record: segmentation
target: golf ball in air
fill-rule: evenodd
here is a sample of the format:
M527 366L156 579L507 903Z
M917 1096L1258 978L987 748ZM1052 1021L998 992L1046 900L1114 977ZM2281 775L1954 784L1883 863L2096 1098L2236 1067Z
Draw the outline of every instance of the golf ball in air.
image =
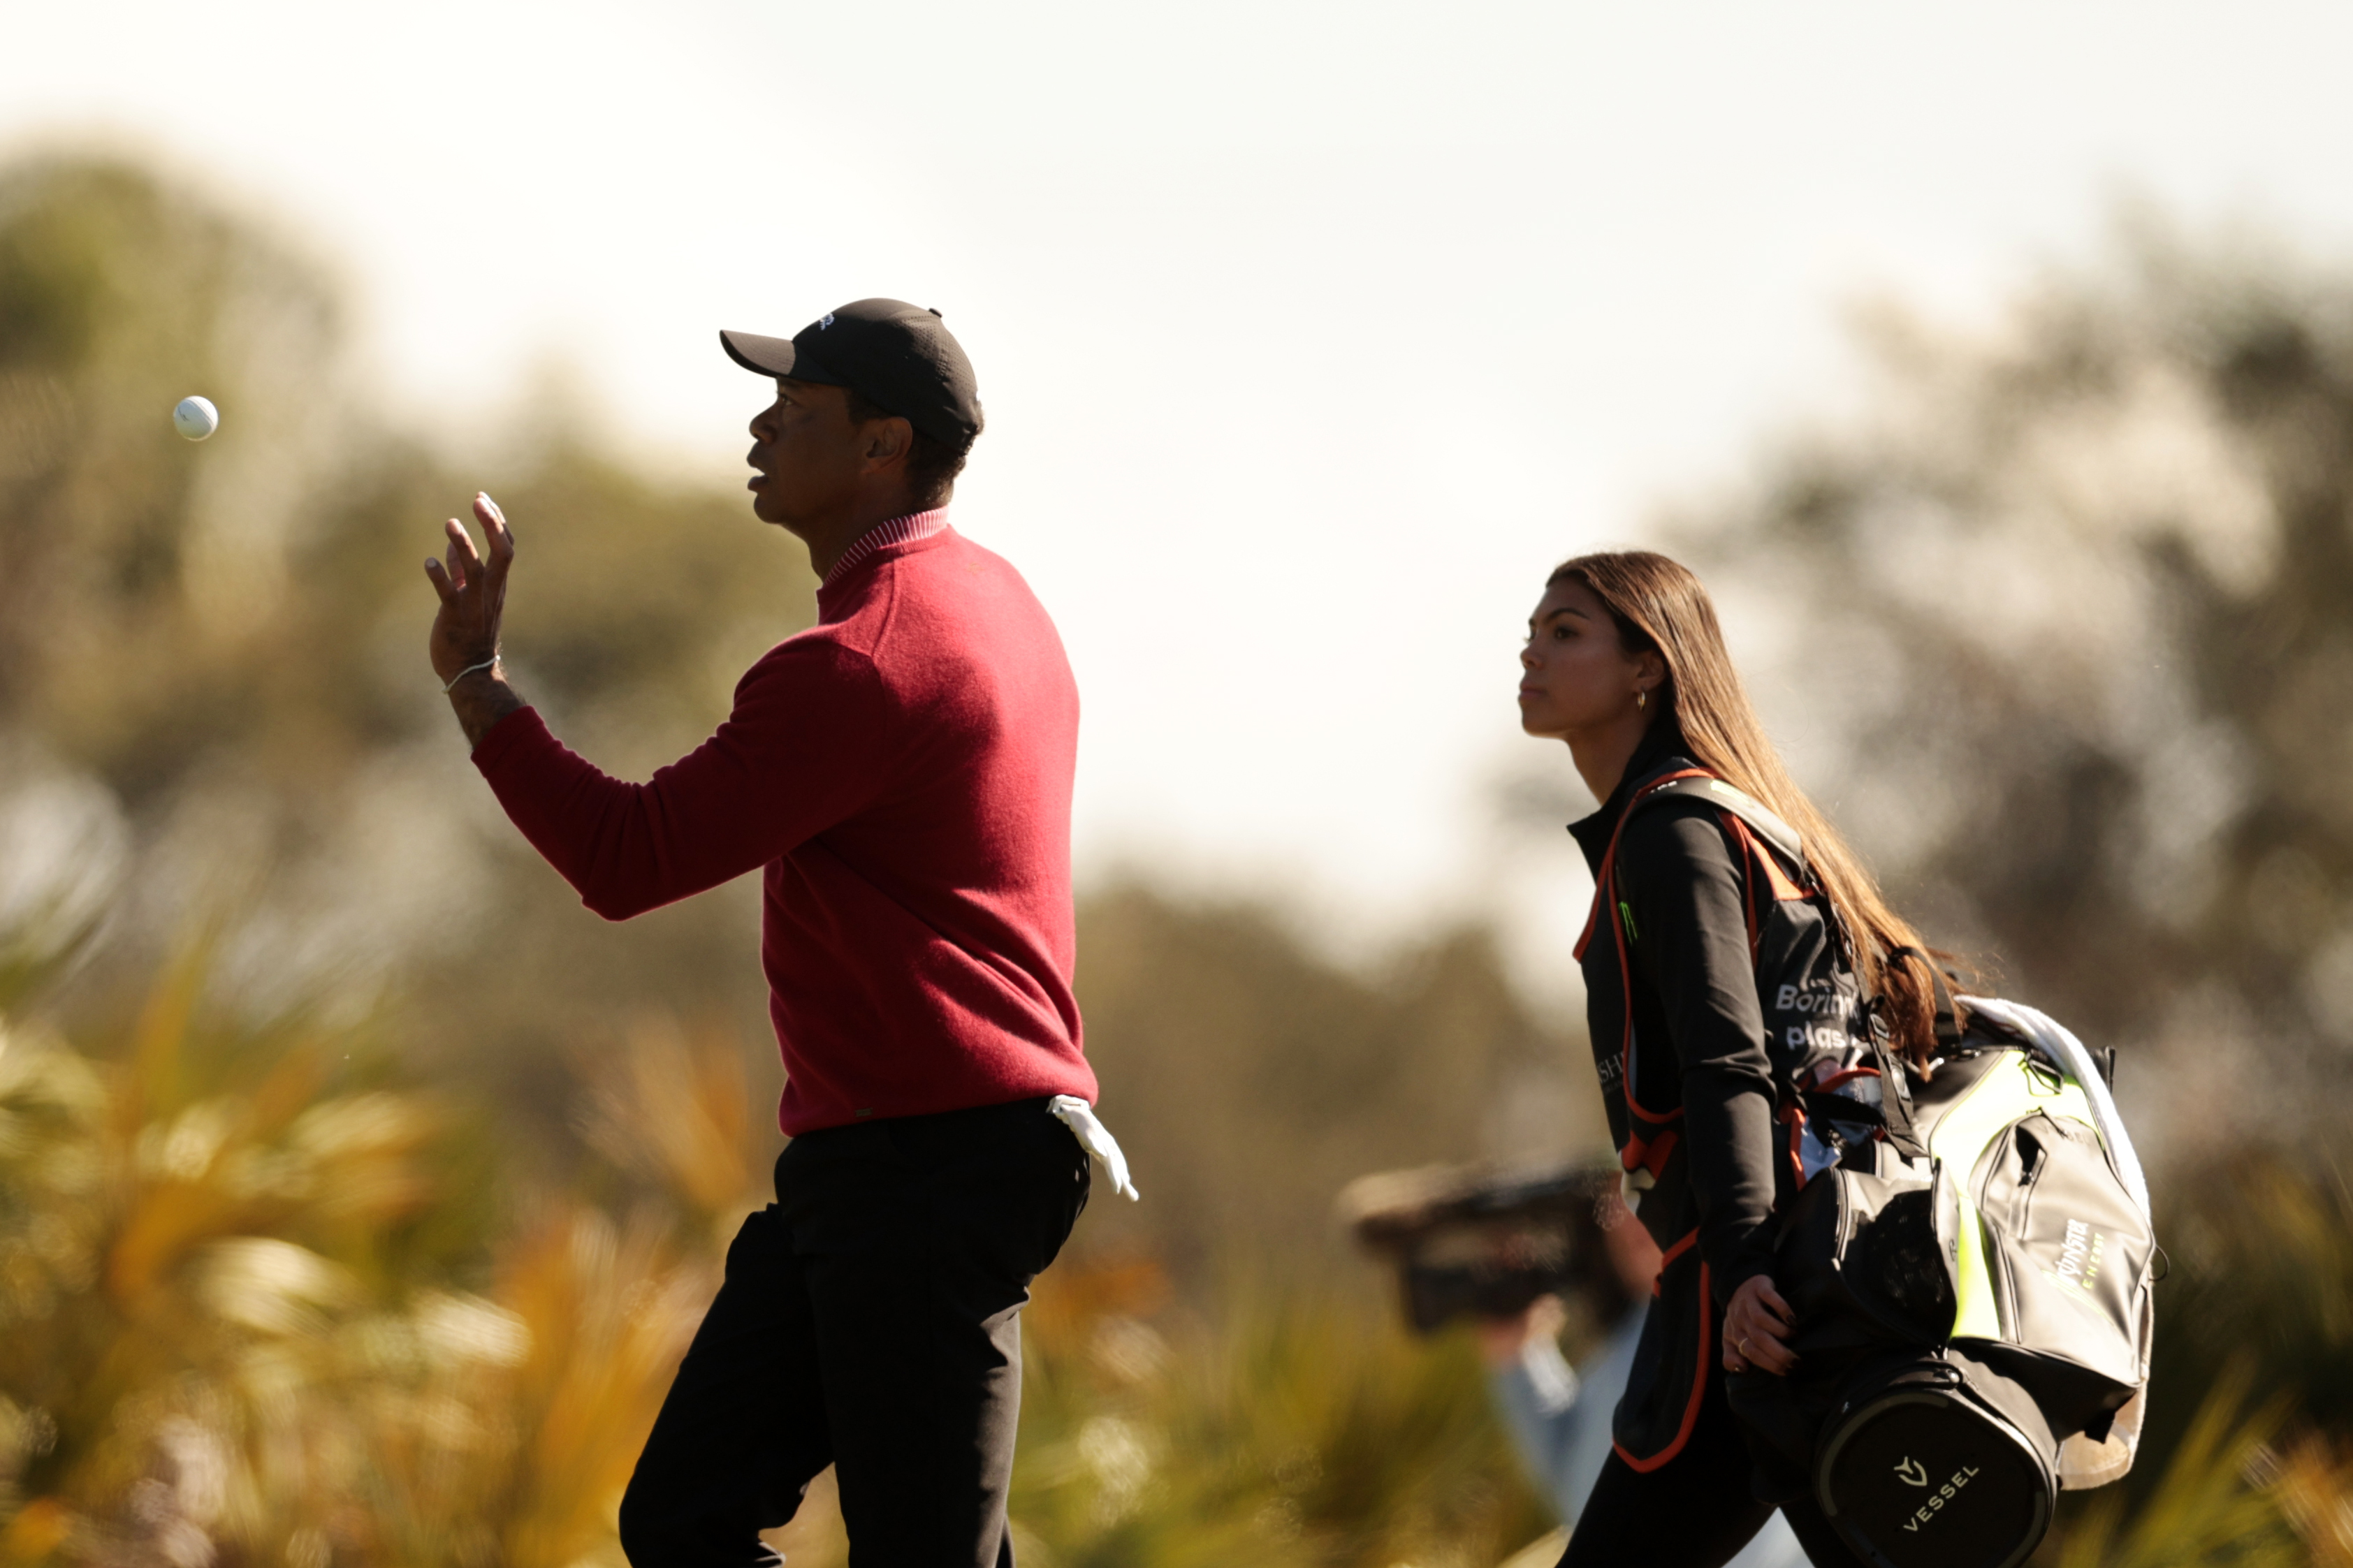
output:
M182 399L174 410L173 418L175 429L185 437L192 441L200 441L211 436L218 428L219 416L212 402L202 396L192 395Z

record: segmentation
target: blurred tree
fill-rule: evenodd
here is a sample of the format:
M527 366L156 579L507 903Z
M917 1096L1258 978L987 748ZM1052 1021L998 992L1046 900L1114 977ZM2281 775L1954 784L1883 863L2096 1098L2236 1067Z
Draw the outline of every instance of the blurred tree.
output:
M249 679L291 653L283 622L296 483L332 407L320 397L334 322L329 291L313 269L276 242L121 165L58 162L16 168L0 177L0 546L7 570L0 574L0 716L37 728L58 748L135 800L169 783L188 751L216 732L249 730ZM199 388L236 413L220 447L192 450L174 434L161 411Z
M0 171L0 730L120 802L133 840L128 891L98 967L58 1004L92 1019L114 1008L199 900L237 908L244 931L222 953L257 995L337 969L424 984L403 1027L417 1052L483 1085L551 1157L567 1149L562 1056L614 1039L630 1008L670 1005L723 1019L753 1041L765 1014L748 893L697 900L617 933L604 929L504 826L471 773L421 652L432 602L417 565L476 487L495 490L525 542L509 615L509 652L522 685L573 741L610 768L640 774L696 743L724 715L734 679L766 647L811 621L814 589L798 546L755 523L740 495L657 483L621 468L577 425L543 419L494 466L464 480L353 396L332 275L248 220L121 163L49 158ZM192 447L170 430L171 405L197 390L222 406L220 434Z
M123 165L52 160L0 172L0 721L37 731L55 752L99 775L134 808L206 766L234 765L270 785L344 783L368 748L438 731L423 659L396 657L404 628L419 649L431 603L416 568L471 489L351 399L335 289L322 268L248 223ZM587 432L555 423L491 478L533 542L515 595L516 654L545 702L631 742L620 766L664 761L722 716L736 668L720 667L807 624L814 609L805 563L791 542L765 533L739 498L649 484L598 455ZM166 418L179 395L202 388L225 409L222 432L200 447L181 441Z
M2199 252L2143 228L2108 272L2049 279L1981 336L1941 335L1889 309L1862 322L1875 373L1868 414L1847 427L1789 445L1753 487L1674 517L1672 531L1709 574L1759 652L1754 677L1810 779L1938 941L1993 956L2015 994L2063 1017L2095 1043L2122 1043L2126 1106L2163 1142L2243 1135L2234 1110L2274 1117L2337 1105L2353 1022L2353 289L2251 251Z

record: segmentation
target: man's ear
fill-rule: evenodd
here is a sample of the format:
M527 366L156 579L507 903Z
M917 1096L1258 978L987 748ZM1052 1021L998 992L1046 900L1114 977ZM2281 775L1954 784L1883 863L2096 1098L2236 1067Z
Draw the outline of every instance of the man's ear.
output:
M871 467L885 468L911 452L913 441L912 424L903 417L892 416L871 423L867 428L865 457Z

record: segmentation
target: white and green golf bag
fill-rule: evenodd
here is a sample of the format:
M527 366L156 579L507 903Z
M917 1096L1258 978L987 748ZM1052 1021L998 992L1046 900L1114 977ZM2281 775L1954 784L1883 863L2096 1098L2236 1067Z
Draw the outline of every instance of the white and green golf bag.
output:
M2104 1077L2084 1047L2049 1017L2015 1003L1968 998L1968 1029L1955 1031L1932 1078L1887 1099L1878 1137L1852 1140L1841 1160L1809 1180L1782 1222L1774 1278L1798 1314L1799 1372L1786 1380L1748 1373L1731 1380L1732 1403L1765 1441L1759 1470L1787 1496L1810 1489L1854 1551L1885 1568L2010 1568L2031 1553L2047 1529L2058 1489L2100 1487L2129 1470L2140 1430L2153 1329L2151 1289L2158 1257L2145 1179Z

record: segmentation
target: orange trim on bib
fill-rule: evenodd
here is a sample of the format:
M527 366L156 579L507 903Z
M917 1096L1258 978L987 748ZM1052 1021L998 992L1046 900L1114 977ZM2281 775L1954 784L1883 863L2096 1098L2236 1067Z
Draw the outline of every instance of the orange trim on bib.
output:
M1684 1448L1694 1427L1707 1381L1714 1373L1710 1352L1713 1331L1711 1281L1707 1266L1702 1262L1698 1285L1700 1300L1698 1360L1693 1385L1676 1436L1663 1450L1647 1458L1639 1458L1613 1440L1613 1449L1620 1458L1638 1473L1650 1473L1670 1462ZM1696 1229L1664 1255L1670 1258L1690 1247L1696 1239Z
M1599 921L1609 918L1619 960L1623 1030L1620 1043L1621 1072L1619 1091L1631 1116L1661 1126L1679 1120L1683 1112L1680 1105L1667 1114L1654 1114L1641 1105L1634 1090L1632 1054L1634 1044L1633 999L1628 937L1622 921L1615 916L1615 854L1625 825L1642 800L1663 785L1685 778L1714 778L1713 774L1703 769L1688 769L1668 773L1650 782L1630 801L1615 825L1596 882L1594 903L1574 954L1580 963Z
M1778 1118L1789 1128L1786 1151L1795 1187L1803 1188L1806 1181L1801 1152L1801 1136L1809 1119L1802 1106L1789 1105L1779 1110Z
M1668 1131L1645 1138L1630 1134L1628 1144L1620 1153L1621 1168L1629 1173L1638 1169L1646 1170L1654 1180L1661 1176L1679 1141L1679 1132Z
M1653 1274L1653 1296L1659 1295L1660 1282L1667 1267L1676 1258L1695 1245L1698 1232L1696 1226L1662 1253L1658 1270Z

